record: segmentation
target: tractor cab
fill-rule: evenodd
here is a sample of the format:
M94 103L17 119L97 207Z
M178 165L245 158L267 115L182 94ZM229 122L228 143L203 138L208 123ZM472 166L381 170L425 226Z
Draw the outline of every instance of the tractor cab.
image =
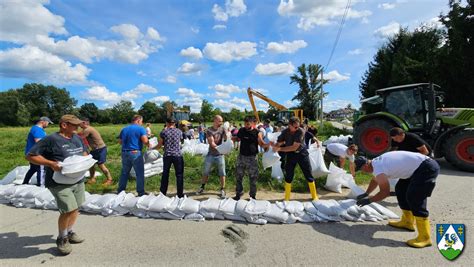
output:
M288 125L289 120L290 118L295 116L299 118L301 121L302 123L303 119L303 110L301 109L296 109L292 110L284 110L279 112L278 115L277 121L277 125L281 126L284 125Z
M186 110L174 110L173 112L173 116L178 122L178 124L179 126L184 125L190 127L192 126L189 120L190 118L190 112Z

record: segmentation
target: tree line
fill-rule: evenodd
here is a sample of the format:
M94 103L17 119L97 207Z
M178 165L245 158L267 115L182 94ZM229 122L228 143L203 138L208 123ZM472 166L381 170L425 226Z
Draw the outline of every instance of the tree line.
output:
M399 33L389 39L378 50L363 77L359 87L362 98L374 96L377 89L405 84L431 82L440 85L444 94L445 106L450 107L473 107L474 91L474 19L473 0L468 0L465 6L462 6L461 1L449 0L450 12L445 15L440 15L439 20L445 28L437 28L422 26L412 31L401 29Z

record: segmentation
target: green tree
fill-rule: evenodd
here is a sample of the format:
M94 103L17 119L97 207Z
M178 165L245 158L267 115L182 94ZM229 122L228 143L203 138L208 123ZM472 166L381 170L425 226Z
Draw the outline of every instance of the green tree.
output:
M112 112L110 108L106 108L108 109L99 110L97 120L99 123L104 124L112 123Z
M112 123L116 124L120 124L130 122L132 118L135 113L131 102L123 100L113 106L111 110L111 115Z
M239 109L235 108L232 108L229 112L226 117L227 117L229 121L233 121L235 122L242 121L243 119L242 113Z
M323 70L322 66L318 64L310 64L307 66L304 64L298 67L297 72L290 77L290 84L297 84L299 87L299 92L291 99L299 101L299 108L303 109L306 117L313 119L318 119L317 117L320 109L321 87L322 84L326 84L329 80L321 80L320 77Z
M145 122L157 122L157 114L159 110L158 106L155 103L148 101L142 105L138 111L138 113L142 116L143 116Z
M30 115L28 110L25 105L21 103L19 99L19 95L17 90L9 90L5 92L0 92L0 114L2 114L0 117L0 125L16 126L19 125L24 126L30 124Z
M79 114L80 116L88 118L91 122L96 122L98 121L99 113L99 108L93 103L85 103L80 107L79 112Z
M202 102L200 113L203 118L204 121L208 122L213 120L214 113L214 109L213 105L206 100L204 99Z

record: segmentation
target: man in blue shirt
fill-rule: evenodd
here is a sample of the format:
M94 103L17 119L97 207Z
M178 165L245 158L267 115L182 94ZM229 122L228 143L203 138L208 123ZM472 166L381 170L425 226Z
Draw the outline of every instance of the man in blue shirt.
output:
M130 125L123 128L119 135L119 142L122 146L122 168L120 178L119 177L118 193L125 190L126 188L131 168L134 168L136 175L136 189L139 197L145 194L144 185L144 161L142 153L143 144L148 145L148 139L145 128L142 127L143 121L143 117L139 115L134 115Z
M32 126L29 132L25 149L25 156L27 155L32 147L43 138L46 136L45 128L50 124L54 123L47 117L41 117L34 126ZM30 168L24 177L23 184L29 184L31 178L36 172L37 176L37 180L36 184L39 186L44 185L44 167L30 162Z

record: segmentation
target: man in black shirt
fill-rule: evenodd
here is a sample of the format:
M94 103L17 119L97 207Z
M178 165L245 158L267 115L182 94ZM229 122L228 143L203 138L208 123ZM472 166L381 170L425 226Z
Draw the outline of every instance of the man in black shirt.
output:
M256 129L256 121L255 117L246 117L244 121L244 127L240 128L236 136L231 137L233 141L240 141L240 150L236 164L236 195L233 200L239 200L243 193L243 188L242 181L246 171L249 177L250 185L250 197L254 199L256 198L256 183L258 176L258 163L257 159L258 149L258 145L264 148L268 148L270 146L263 141L263 135L260 131Z
M391 150L399 150L420 153L426 155L430 155L430 149L428 144L422 139L417 135L413 133L405 132L402 128L395 127L390 130L390 134L392 141Z
M285 167L285 201L289 201L291 192L291 184L294 177L294 170L297 164L299 165L308 183L312 199L317 200L318 199L314 179L311 173L311 166L308 152L304 142L305 133L304 129L300 128L300 120L296 117L292 117L289 121L288 128L282 131L282 132L278 138L277 143L272 145L273 150L277 152L281 151L286 152L287 156ZM282 145L286 145L283 148Z

